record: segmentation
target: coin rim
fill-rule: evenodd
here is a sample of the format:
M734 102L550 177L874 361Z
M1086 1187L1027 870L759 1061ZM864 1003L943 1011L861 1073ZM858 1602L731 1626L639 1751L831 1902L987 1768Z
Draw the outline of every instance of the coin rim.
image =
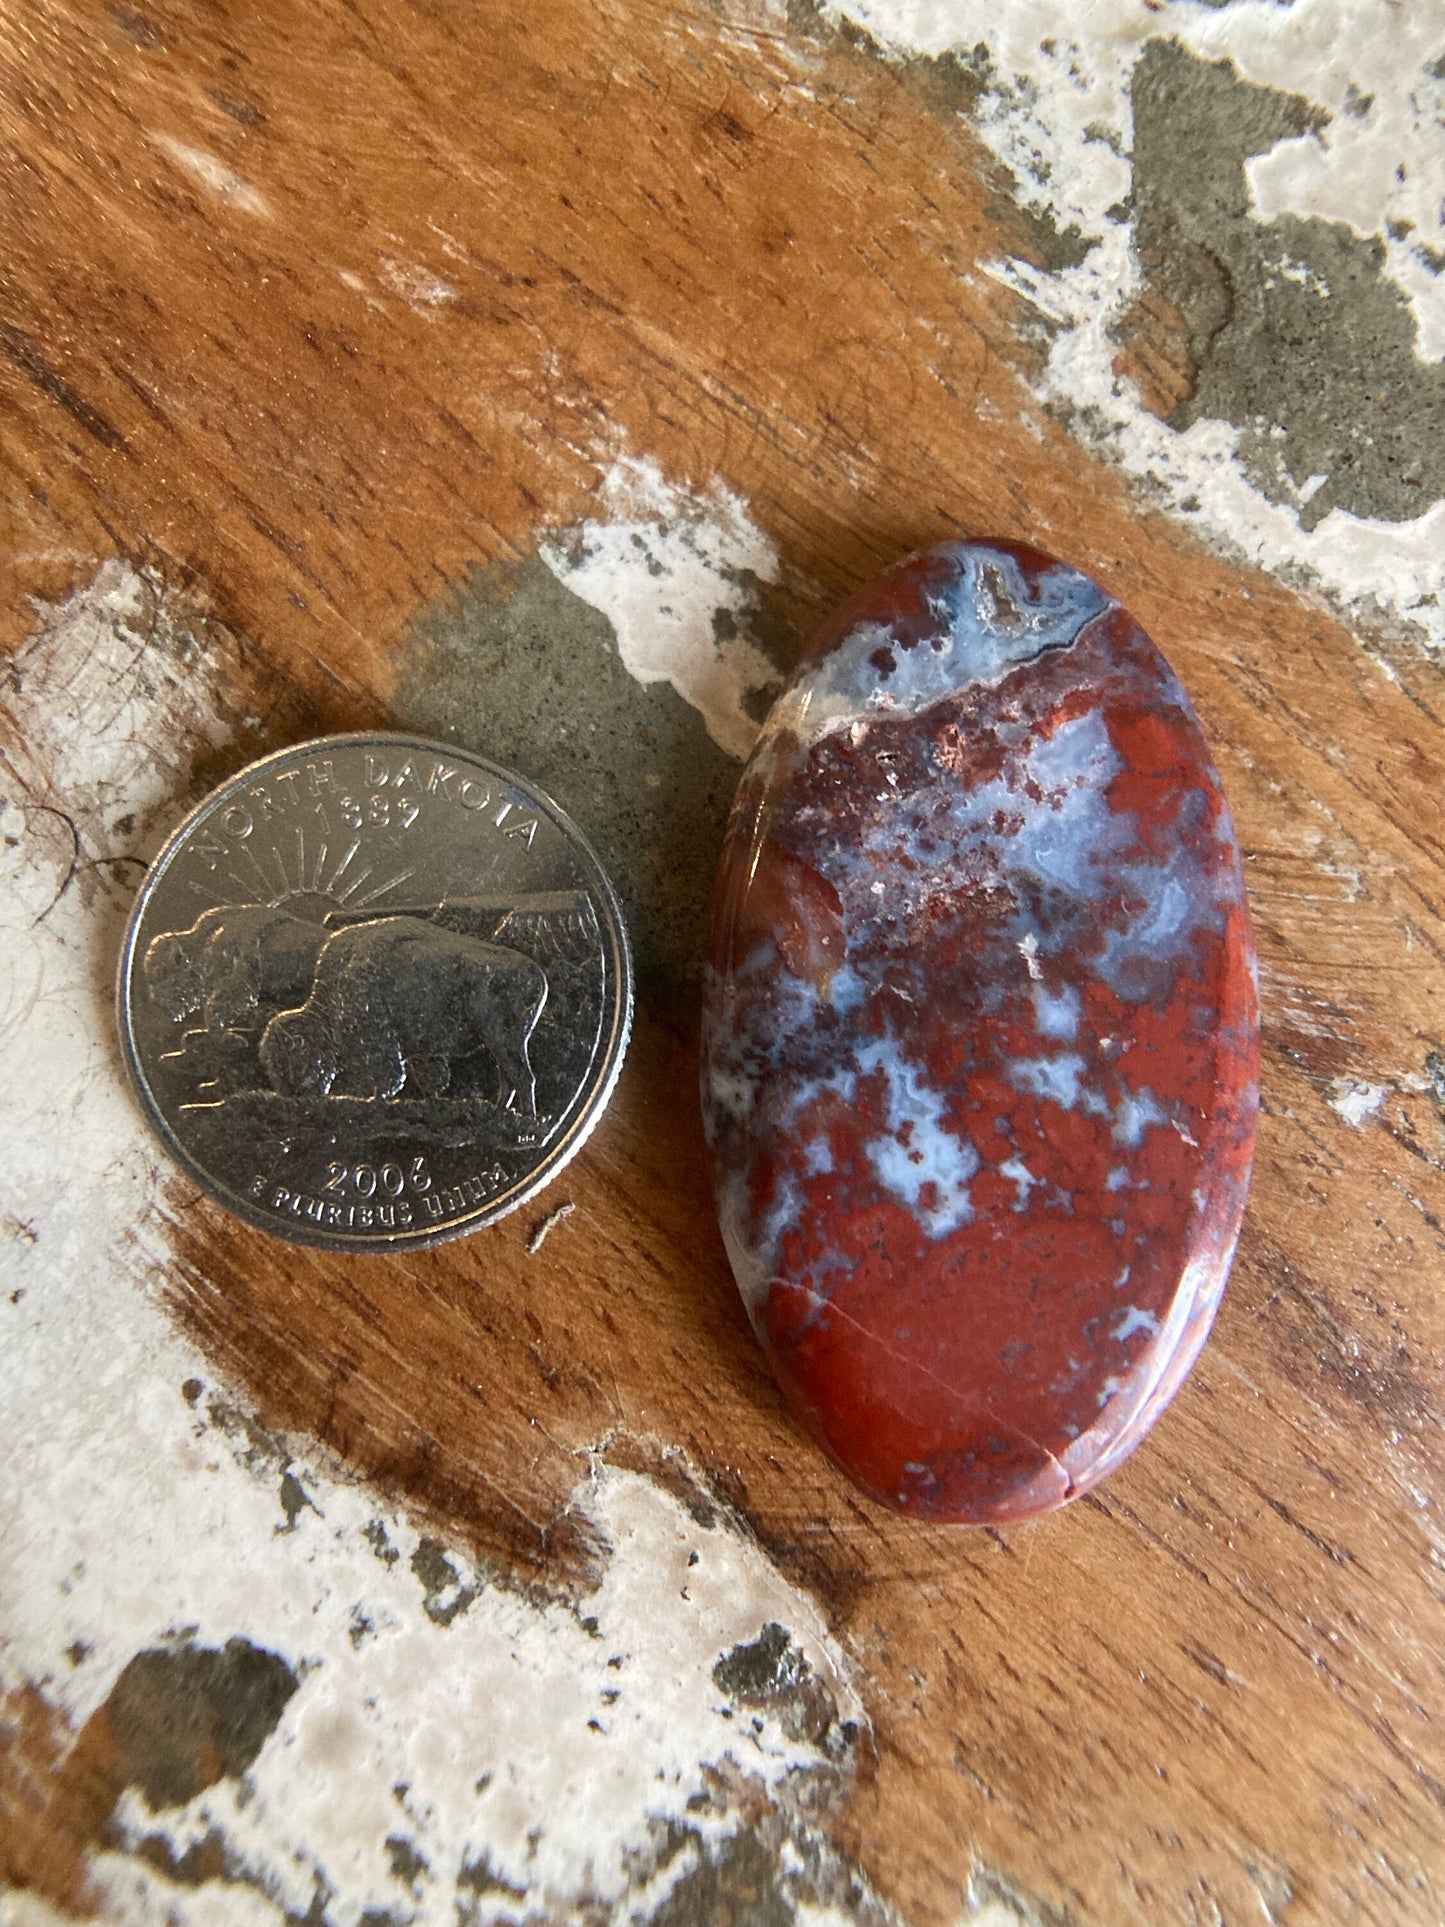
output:
M400 732L360 730L314 738L271 752L245 766L193 805L153 857L131 907L117 961L115 991L116 1018L123 1061L145 1120L180 1167L226 1210L284 1241L319 1249L360 1254L432 1247L480 1230L523 1206L554 1180L590 1137L614 1092L630 1040L634 1013L634 980L630 945L620 902L600 857L568 813L545 791L517 773L463 746ZM601 1071L570 1130L516 1192L447 1224L348 1238L297 1224L295 1228L260 1210L203 1167L180 1140L160 1106L138 1056L131 1018L131 980L137 939L145 911L195 825L219 803L276 763L309 753L368 745L399 746L444 757L463 758L528 794L592 865L607 914L619 994Z

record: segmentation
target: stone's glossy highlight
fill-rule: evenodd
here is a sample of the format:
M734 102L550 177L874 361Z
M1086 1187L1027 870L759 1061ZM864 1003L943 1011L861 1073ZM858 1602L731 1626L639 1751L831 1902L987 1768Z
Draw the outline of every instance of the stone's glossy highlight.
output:
M723 1235L751 1319L791 1403L823 1444L873 1497L917 1517L984 1522L1023 1518L1058 1506L1099 1481L1137 1444L1182 1382L1212 1322L1233 1254L1248 1183L1257 1101L1257 993L1240 858L1217 774L1182 686L1127 612L1086 577L1036 551L1008 544L952 543L916 555L836 615L773 710L739 787L715 899L704 1009L703 1106Z

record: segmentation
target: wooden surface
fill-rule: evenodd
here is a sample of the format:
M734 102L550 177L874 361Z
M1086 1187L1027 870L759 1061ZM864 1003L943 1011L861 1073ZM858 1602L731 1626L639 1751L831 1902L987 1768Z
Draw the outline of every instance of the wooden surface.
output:
M735 1298L709 1200L694 1094L695 1032L686 995L645 1005L614 1110L562 1187L577 1213L529 1258L530 1215L431 1254L358 1262L284 1248L168 1181L156 1241L166 1310L261 1429L311 1437L440 1536L554 1598L583 1597L596 1550L572 1497L588 1453L664 1477L679 1453L788 1579L813 1596L859 1671L873 1734L826 1829L903 1921L952 1927L987 1871L1043 1918L1112 1923L1439 1920L1445 1796L1438 1517L1445 1320L1445 889L1441 673L1402 648L1375 651L1284 585L1206 554L1038 409L1025 386L1040 353L1021 302L973 264L1032 244L981 148L923 75L778 18L686 6L286 0L257 9L191 0L114 10L57 2L11 14L0 51L0 361L5 645L22 648L35 614L117 556L204 603L227 636L222 739L175 752L174 808L258 747L394 715L400 655L416 625L476 567L526 558L543 534L594 515L599 478L618 449L651 459L680 484L736 490L783 559L771 606L796 631L900 552L958 529L1035 541L1093 573L1135 611L1183 677L1215 747L1244 845L1263 971L1264 1105L1254 1190L1235 1273L1211 1346L1155 1437L1099 1494L1039 1526L981 1535L901 1524L857 1498L784 1416ZM12 1812L10 1878L58 1908L85 1911L83 1863L96 1844L62 1770L64 1733ZM16 741L13 702L6 782L45 808L45 744ZM1353 1078L1386 1092L1358 1125L1329 1103Z

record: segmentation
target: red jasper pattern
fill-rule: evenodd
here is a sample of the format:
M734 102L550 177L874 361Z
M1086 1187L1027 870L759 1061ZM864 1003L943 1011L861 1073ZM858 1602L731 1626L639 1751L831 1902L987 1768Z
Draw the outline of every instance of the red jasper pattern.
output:
M702 1100L723 1237L750 1317L792 1406L824 1446L872 1497L913 1516L984 1523L1034 1516L1088 1490L1134 1448L1181 1384L1212 1323L1232 1258L1248 1185L1257 1103L1257 982L1238 847L1216 771L1183 688L1133 618L1091 580L1037 551L1003 543L949 543L914 556L825 624L769 718L738 790L715 897L704 1005Z

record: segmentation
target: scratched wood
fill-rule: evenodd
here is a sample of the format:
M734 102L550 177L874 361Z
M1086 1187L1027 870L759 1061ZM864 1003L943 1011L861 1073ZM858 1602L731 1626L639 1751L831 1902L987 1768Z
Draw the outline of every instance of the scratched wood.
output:
M1179 669L1216 747L1246 854L1264 973L1264 1112L1254 1193L1231 1291L1202 1364L1147 1448L1098 1494L1041 1526L981 1535L903 1525L857 1499L783 1414L734 1298L709 1201L693 1095L694 1031L645 1011L614 1110L569 1180L570 1235L528 1260L526 1217L436 1253L358 1262L287 1250L172 1187L165 1285L175 1314L268 1425L308 1432L445 1529L546 1587L585 1585L589 1544L568 1508L582 1451L603 1438L629 1464L680 1446L824 1610L865 1673L876 1738L838 1836L908 1922L951 1923L975 1859L1078 1922L1255 1920L1292 1893L1296 1920L1438 1920L1445 1778L1438 1566L1428 1524L1442 1494L1445 1142L1426 1060L1445 1035L1442 678L1400 650L1382 664L1337 622L1277 583L1203 555L1029 401L1030 316L974 262L1031 245L981 152L921 79L822 35L802 83L782 30L701 5L281 0L264 9L186 0L109 11L63 0L10 16L1 52L0 342L5 642L23 639L34 594L56 595L116 554L196 585L248 648L234 675L237 712L262 704L281 738L386 718L399 646L422 611L475 564L529 554L540 531L587 515L607 446L653 455L668 475L736 488L785 558L781 603L800 626L905 549L956 530L1024 538L1067 555L1127 601ZM28 1866L64 1868L74 1842L39 1791L28 1823ZM1391 1086L1367 1131L1326 1104L1333 1079L1356 1075ZM207 187L164 142L216 158L231 182ZM429 309L419 275L456 292Z

